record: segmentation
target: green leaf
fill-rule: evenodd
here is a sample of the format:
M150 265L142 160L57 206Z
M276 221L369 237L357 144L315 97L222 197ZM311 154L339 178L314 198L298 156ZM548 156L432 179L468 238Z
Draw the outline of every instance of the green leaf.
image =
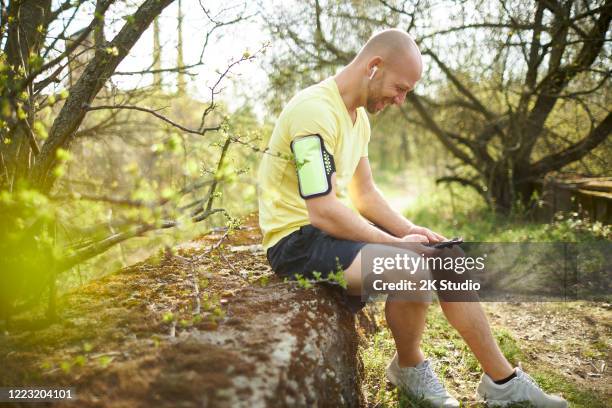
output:
M109 366L110 364L114 359L114 357L105 355L98 358L98 365L99 363L100 367L105 368Z

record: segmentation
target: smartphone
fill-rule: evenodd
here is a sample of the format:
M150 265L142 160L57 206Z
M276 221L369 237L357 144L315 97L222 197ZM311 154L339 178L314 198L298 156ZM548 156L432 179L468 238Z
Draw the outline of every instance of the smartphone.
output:
M450 240L433 244L432 247L437 249L441 249L451 247L455 245L463 243L463 239L459 237L455 237Z

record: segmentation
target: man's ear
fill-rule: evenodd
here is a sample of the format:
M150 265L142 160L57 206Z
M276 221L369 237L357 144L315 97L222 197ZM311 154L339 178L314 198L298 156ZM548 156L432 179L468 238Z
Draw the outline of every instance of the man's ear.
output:
M369 79L372 80L378 68L375 64L375 67L374 65L371 71L371 75L370 73Z
M378 70L382 65L382 58L379 56L375 56L369 60L367 65L366 68L366 76L367 76L371 79L372 79L377 69Z

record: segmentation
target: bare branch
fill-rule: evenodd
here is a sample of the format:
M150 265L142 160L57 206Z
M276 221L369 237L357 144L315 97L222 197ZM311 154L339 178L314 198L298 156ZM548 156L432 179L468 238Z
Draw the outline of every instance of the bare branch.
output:
M589 135L580 141L568 147L562 151L543 158L531 166L530 178L535 178L551 171L560 169L566 165L575 161L584 156L601 143L608 138L612 130L612 113L608 113L604 120L589 133Z
M216 131L220 129L220 125L217 126L204 128L196 130L185 127L158 113L158 111L151 109L137 106L127 105L100 105L96 106L85 106L85 110L90 111L100 110L107 109L115 109L134 110L148 113L173 126L187 133L199 135L205 135L209 131Z
M90 23L72 43L66 47L65 51L51 61L41 65L41 67L35 70L32 70L21 84L20 88L13 90L13 96L30 85L39 74L59 63L80 45L87 37L97 25L98 18L95 15ZM106 0L100 7L100 12L105 13L114 0Z
M71 255L58 262L57 267L57 273L63 272L78 264L94 257L104 252L108 249L122 242L135 237L141 236L150 231L162 229L166 229L175 227L181 223L177 220L171 220L167 221L163 221L159 224L147 224L133 227L126 231L113 234L76 251ZM211 209L193 218L192 222L199 222L204 220L216 213L225 212L225 209Z
M430 56L438 65L457 89L471 101L473 105L477 107L480 112L488 119L493 119L494 115L478 100L472 92L468 90L446 64L441 61L435 53L432 50L428 49L423 51L423 53Z
M415 108L429 129L435 134L445 147L449 149L455 156L465 163L476 168L476 164L471 157L470 157L463 151L456 146L450 139L447 133L438 126L438 125L421 103L418 96L412 92L407 95L407 100L409 100Z
M231 142L231 138L229 136L225 142L222 148L221 153L215 173L215 178L212 183L208 195L208 201L206 207L206 211L210 211L212 207L215 197L216 199L215 193L218 183L218 179L220 176L221 171L224 165L225 158Z
M453 176L445 176L436 179L436 184L451 183L455 182L465 186L471 187L475 190L487 201L489 200L488 195L484 187L478 184L477 180L464 178L465 177Z
M258 50L253 54L244 53L240 58L231 62L226 68L218 77L215 83L209 88L211 92L211 98L207 107L204 111L202 115L199 129L202 130L206 129L205 124L207 116L215 109L216 105L215 100L215 96L221 92L218 88L226 76L228 76L232 69L239 64L245 61L250 61L256 58L256 56L264 52L269 45L265 44Z
M97 52L87 66L77 82L72 88L69 96L53 124L48 138L42 147L40 157L37 161L33 170L33 180L44 191L48 191L51 187L55 178L51 171L57 161L56 152L58 148L67 148L74 139L74 135L87 112L84 106L89 105L101 88L156 16L174 0L146 0L138 9L131 19L127 21L109 45L117 53Z

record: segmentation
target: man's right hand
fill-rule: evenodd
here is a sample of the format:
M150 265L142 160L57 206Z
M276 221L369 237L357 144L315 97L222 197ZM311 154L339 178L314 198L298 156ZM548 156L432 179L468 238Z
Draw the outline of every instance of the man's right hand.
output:
M409 234L401 238L402 242L418 242L429 243L429 239L425 236L420 234Z

